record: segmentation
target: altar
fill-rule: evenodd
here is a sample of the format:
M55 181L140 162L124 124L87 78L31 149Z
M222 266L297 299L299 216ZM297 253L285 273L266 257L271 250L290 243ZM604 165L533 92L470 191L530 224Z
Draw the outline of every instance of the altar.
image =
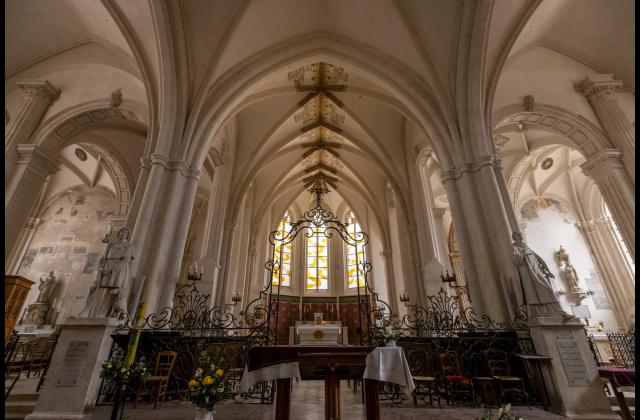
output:
M315 321L295 321L295 332L296 342L301 345L317 345L330 344L337 345L342 343L342 325L341 321L322 321L319 324Z
M239 386L240 392L247 392L259 382L276 380L276 400L275 419L280 420L289 420L292 379L312 380L325 379L325 420L341 418L340 397L340 380L349 379L363 379L367 420L380 420L380 411L378 398L379 380L399 385L401 391L408 399L415 387L407 360L401 347L384 347L337 345L275 345L252 347L249 351L244 371Z

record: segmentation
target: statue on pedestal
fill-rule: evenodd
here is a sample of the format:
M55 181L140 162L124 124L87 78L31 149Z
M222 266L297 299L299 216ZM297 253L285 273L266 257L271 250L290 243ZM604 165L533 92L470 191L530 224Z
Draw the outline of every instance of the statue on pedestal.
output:
M56 280L56 278L53 271L50 271L49 275L43 280L44 276L40 278L40 284L38 288L40 292L36 300L36 303L41 303L50 304L49 299L50 301L50 295Z
M554 277L543 259L527 246L524 242L522 236L519 232L514 232L512 236L514 242L513 246L514 250L514 261L517 267L523 292L525 303L529 317L563 317L568 318L572 316L567 314L561 307L551 284L550 279Z
M51 293L56 282L56 278L51 270L46 278L43 276L39 279L40 283L38 287L39 291L39 294L35 302L29 305L26 312L26 316L21 323L26 324L32 324L38 327L45 323L50 307Z
M129 266L134 257L134 249L129 240L129 230L124 227L117 232L118 241L108 245L105 255L100 260L96 282L92 286L84 309L80 316L99 316L117 317L120 313L127 312L127 305L129 294Z

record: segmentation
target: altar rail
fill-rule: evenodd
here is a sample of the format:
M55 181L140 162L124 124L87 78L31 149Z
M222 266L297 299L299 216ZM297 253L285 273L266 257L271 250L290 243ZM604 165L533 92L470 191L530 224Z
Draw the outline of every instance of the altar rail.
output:
M248 350L253 346L267 344L269 337L269 330L264 311L256 300L251 302L240 317L234 316L231 305L208 307L209 295L200 294L194 284L178 287L175 297L173 307L166 307L158 313L147 315L143 321L136 357L144 356L153 370L156 354L161 351L174 351L178 353L168 384L166 399L181 400L187 388L187 383L201 364L205 353L224 355L225 365L221 368L230 372L237 388L244 368ZM122 323L112 336L114 342L111 349L109 359L123 358L133 328L134 320L125 315ZM262 383L249 392L238 397L247 402L271 403L273 399L273 383ZM96 405L112 404L116 384L109 381L102 381ZM138 384L129 384L134 389ZM129 396L134 392L130 389Z
M628 368L635 368L635 332L633 331L629 333L606 333L607 339L613 360L604 360L597 346L595 337L591 334L588 335L588 339L590 347L597 365L600 366L609 366L613 365Z

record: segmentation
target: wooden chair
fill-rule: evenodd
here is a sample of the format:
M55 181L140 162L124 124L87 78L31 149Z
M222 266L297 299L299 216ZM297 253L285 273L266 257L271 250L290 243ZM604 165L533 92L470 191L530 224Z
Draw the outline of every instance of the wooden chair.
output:
M500 395L506 404L506 399L505 394L512 394L526 398L528 407L530 407L530 398L524 387L524 382L521 377L513 376L510 373L509 361L507 352L495 349L485 350L485 355L491 376L499 381L500 385L499 389Z
M458 354L453 352L441 352L439 355L440 367L444 384L446 398L448 403L455 406L456 397L461 394L470 396L472 402L476 407L475 393L473 384L470 378L467 377L462 374L462 362Z
M433 361L433 353L427 352L423 350L413 350L407 356L412 372L412 377L416 388L413 392L413 402L414 408L417 408L417 400L419 396L424 398L425 402L427 397L429 398L429 404L433 406L433 400L436 399L439 408L441 408L439 388L436 379L435 369Z
M162 405L163 405L169 380L173 366L177 357L177 352L171 351L158 352L156 356L156 363L153 375L139 380L135 398L133 404L133 408L136 408L139 400L142 395L152 393L154 400L154 404L153 409L156 409L158 400L162 397ZM149 382L152 386L151 391L144 389L144 384Z

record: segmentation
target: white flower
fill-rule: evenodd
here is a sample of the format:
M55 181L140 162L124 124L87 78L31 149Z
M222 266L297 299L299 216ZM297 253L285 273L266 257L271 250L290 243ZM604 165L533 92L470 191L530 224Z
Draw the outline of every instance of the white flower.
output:
M504 411L503 408L503 407L500 407L499 411L497 416L499 420L502 416Z
M510 413L512 408L511 405L512 404L507 404L505 407L505 413Z

